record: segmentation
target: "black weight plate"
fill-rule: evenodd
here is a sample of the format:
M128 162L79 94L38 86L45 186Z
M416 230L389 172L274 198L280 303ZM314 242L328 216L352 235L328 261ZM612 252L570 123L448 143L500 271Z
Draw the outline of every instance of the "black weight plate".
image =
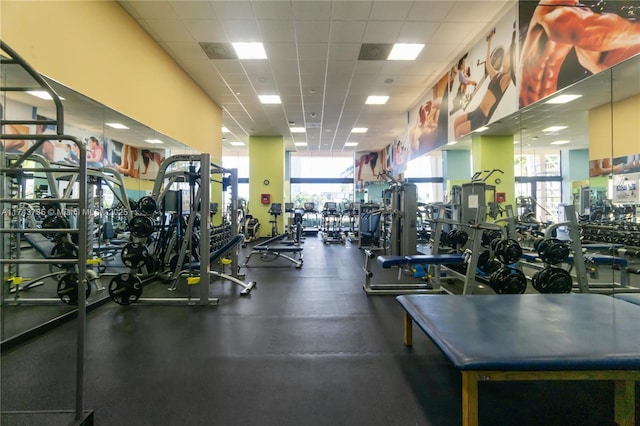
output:
M142 282L138 277L132 274L124 273L116 276L109 282L108 292L111 299L116 303L120 305L128 305L138 300L142 293Z
M62 241L53 246L50 258L63 259L78 259L78 251L77 246L67 241ZM69 263L54 263L53 265L61 269L67 269L75 265Z
M59 280L57 286L57 294L60 299L66 304L75 306L78 302L78 274L74 273L70 273L62 276ZM85 291L85 298L88 299L91 293L91 286L86 284Z
M497 271L490 275L489 286L498 294L523 294L526 290L527 280L526 282L526 277L523 272L517 269L504 266Z
M496 258L501 262L505 264L511 264L517 262L522 256L522 250L519 244L516 240L510 239L505 240L499 240L496 244L494 249Z
M149 253L146 247L142 245L133 243L127 243L124 247L121 253L121 259L124 265L131 268L139 268L143 266L149 257Z
M154 231L155 226L153 220L146 216L139 215L133 217L129 222L128 227L132 235L139 238L145 238L150 236Z
M139 199L137 206L137 210L142 213L148 215L152 215L157 209L157 204L154 198L150 196L144 196Z

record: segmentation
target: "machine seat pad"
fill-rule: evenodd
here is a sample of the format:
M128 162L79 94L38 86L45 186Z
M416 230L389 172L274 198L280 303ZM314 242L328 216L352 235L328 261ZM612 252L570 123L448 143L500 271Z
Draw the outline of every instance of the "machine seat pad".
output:
M412 319L455 366L462 370L530 371L631 370L640 368L640 309L629 303L603 295L594 294L452 295L414 295L398 295L397 300Z
M622 300L629 302L636 305L640 305L640 293L618 293L613 295L613 297Z

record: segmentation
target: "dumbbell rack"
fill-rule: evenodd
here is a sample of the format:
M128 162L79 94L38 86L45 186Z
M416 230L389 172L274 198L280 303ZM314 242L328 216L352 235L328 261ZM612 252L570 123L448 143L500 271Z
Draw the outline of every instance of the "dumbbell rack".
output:
M16 52L0 40L0 50L5 53L0 60L3 67L11 67L30 77L31 81L29 85L23 86L8 85L5 78L0 88L1 92L25 92L36 89L47 91L56 107L56 119L9 120L1 119L0 124L2 129L9 125L35 126L40 125L54 125L56 129L56 139L69 141L77 146L79 153L79 165L68 169L77 173L79 190L77 198L67 199L56 196L47 200L62 205L75 205L78 210L76 227L68 229L49 229L50 232L77 234L79 247L87 247L88 214L87 205L87 175L86 150L82 142L76 137L64 134L64 114L61 99L48 83ZM77 295L77 330L75 396L75 424L84 424L84 420L93 423L93 413L83 411L84 359L86 319L86 301L85 288L89 285L87 277L87 250L78 250L78 259L26 259L9 257L0 259L2 265L39 264L51 264L56 263L73 264L77 273L76 291ZM16 206L39 202L36 198L14 197L7 193L9 177L31 172L52 173L59 172L60 168L29 167L28 160L45 141L51 139L51 135L25 134L1 134L0 139L5 141L16 140L33 140L33 144L15 160L10 160L3 154L0 164L0 204L5 212ZM29 233L41 233L42 229L22 229L14 227L3 218L0 224L0 233L14 235ZM52 411L33 412L29 413L40 413L54 417L61 413ZM2 268L0 275L3 283L7 283L9 279ZM20 414L11 413L14 418Z
M445 218L445 214L446 206L439 206L437 218L432 226L433 232L433 242L432 254L438 254L439 248L439 242L443 233L443 225L450 225L462 229L471 231L465 249L468 254L466 265L466 272L462 273L444 265L432 265L432 269L433 285L434 289L441 289L445 292L453 294L451 291L442 286L442 280L455 279L463 282L463 286L462 295L468 295L473 294L473 288L476 284L476 272L479 256L482 251L482 233L486 230L497 230L501 232L506 239L505 228L495 223L485 223L478 219L486 217L486 207L482 205L477 208L475 224L466 224L453 220Z

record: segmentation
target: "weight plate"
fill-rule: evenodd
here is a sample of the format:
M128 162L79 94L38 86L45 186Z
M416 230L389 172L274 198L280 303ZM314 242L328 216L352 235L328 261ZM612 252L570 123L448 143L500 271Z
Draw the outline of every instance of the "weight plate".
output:
M154 223L152 219L146 216L139 215L133 217L129 222L128 226L130 231L133 236L140 238L145 238L150 236L154 231L155 227Z
M73 244L67 241L62 241L53 246L51 253L50 258L65 259L78 259L78 251L77 247ZM54 263L53 265L61 269L68 269L74 265L70 263Z
M69 305L77 305L78 301L78 274L74 273L70 273L62 276L59 280L57 286L57 294L60 299L65 303ZM85 291L85 299L89 298L91 291L91 286L86 284Z
M152 215L157 209L157 204L154 198L150 196L143 196L138 200L137 207L138 211L144 214L148 215Z
M146 260L150 256L146 246L134 243L127 243L124 247L121 253L121 259L124 265L131 268L139 268L145 265Z
M128 305L138 300L142 293L142 282L138 277L132 274L124 273L116 276L109 282L108 292L111 299L116 303L120 305Z
M523 272L517 269L504 266L497 271L491 274L489 281L489 286L498 294L523 294L526 290L527 280Z

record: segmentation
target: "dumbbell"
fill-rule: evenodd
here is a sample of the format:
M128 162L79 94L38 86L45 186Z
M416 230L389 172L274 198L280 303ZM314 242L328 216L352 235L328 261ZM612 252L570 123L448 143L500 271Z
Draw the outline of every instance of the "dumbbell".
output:
M513 239L496 239L492 241L492 248L493 248L495 257L503 264L512 264L518 261L522 256L522 249L517 241Z
M521 294L525 293L527 285L527 279L523 272L517 269L505 266L503 266L491 274L489 280L489 286L493 289L496 294Z
M490 258L490 254L489 250L485 250L479 255L477 264L477 268L483 273L487 275L491 275L494 272L501 268L501 264L498 260Z
M573 281L569 272L564 269L557 267L551 266L535 273L532 277L532 286L540 293L570 293L573 286Z
M534 245L542 261L546 263L553 264L561 263L567 259L570 253L569 247L562 241L555 238L548 239L545 239Z

